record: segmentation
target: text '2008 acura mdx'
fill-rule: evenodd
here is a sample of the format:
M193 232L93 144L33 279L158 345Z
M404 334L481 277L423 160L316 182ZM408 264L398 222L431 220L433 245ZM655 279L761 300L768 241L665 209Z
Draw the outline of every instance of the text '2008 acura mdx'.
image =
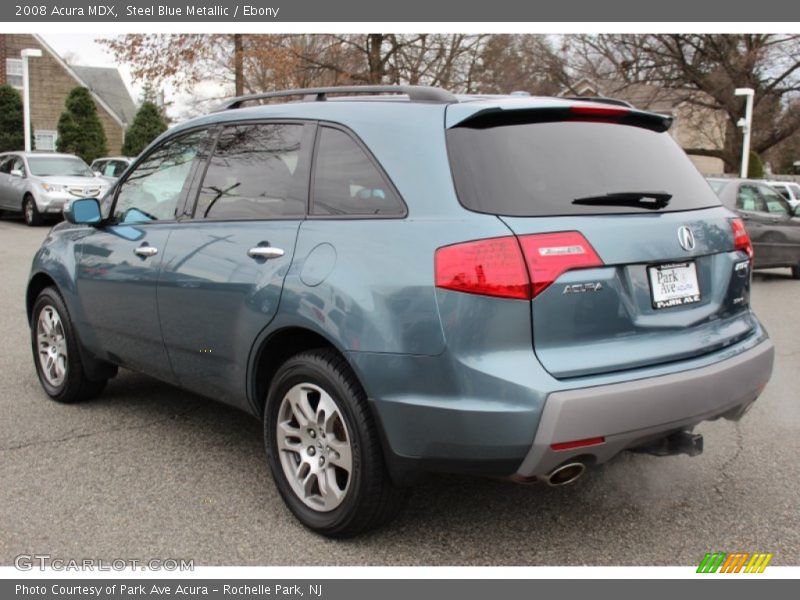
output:
M627 449L660 455L701 453L702 437L691 430L705 419L739 419L760 394L772 373L773 345L749 306L752 248L743 223L726 209L669 134L670 118L611 101L513 96L457 96L436 88L377 86L276 92L234 99L215 112L175 127L153 142L103 199L74 200L35 256L26 296L34 360L43 389L56 401L73 402L97 395L119 367L136 370L247 411L262 420L268 462L283 500L303 524L327 536L351 536L384 523L399 510L408 484L422 472L457 472L563 485Z

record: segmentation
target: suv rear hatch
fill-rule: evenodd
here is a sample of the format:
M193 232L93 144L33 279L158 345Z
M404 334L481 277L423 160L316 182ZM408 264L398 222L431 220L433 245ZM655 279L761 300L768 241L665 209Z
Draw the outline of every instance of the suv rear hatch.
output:
M566 102L541 108L520 104L469 110L467 103L448 110L447 147L459 200L467 209L496 215L506 223L519 242L529 275L534 350L543 367L559 379L618 371L684 359L724 348L748 336L755 326L749 309L750 245L743 227L721 203L689 159L668 134L669 118L620 106Z

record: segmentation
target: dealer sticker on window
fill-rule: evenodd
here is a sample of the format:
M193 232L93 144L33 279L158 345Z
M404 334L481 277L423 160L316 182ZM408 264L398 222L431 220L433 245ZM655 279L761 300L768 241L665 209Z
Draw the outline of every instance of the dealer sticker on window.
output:
M685 262L683 263L674 263L648 267L648 272L650 283L652 304L655 309L659 309L685 305L699 302L701 298L695 262Z

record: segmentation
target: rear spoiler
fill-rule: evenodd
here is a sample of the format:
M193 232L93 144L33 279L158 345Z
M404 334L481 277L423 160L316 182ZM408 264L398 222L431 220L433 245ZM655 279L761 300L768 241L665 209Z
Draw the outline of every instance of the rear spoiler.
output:
M666 132L673 123L673 117L617 105L583 102L553 107L515 108L492 107L480 110L452 125L451 128L462 127L480 129L511 125L568 121L583 121L616 123L644 128L657 132Z

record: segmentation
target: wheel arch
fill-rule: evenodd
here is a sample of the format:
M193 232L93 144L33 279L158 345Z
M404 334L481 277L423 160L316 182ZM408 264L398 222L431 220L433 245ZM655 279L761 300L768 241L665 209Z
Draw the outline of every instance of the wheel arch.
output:
M28 322L30 326L32 316L33 306L41 291L48 287L53 287L61 293L57 283L49 274L42 272L38 272L29 280L26 291L26 313Z
M259 418L263 418L267 391L272 380L279 367L288 359L297 354L302 352L320 348L328 348L340 355L355 372L346 355L337 345L324 335L309 328L298 325L287 325L271 332L262 339L256 342L255 349L251 354L253 358L249 372L248 390L251 404L255 413Z

